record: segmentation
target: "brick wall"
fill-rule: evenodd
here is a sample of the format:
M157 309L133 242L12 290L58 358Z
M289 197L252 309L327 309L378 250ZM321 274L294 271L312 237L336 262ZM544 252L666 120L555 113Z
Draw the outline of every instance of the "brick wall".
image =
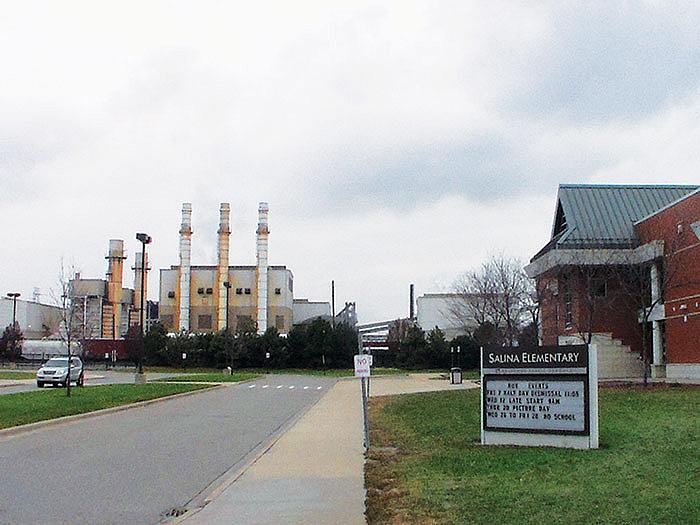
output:
M665 252L664 262L667 284L664 291L666 352L668 363L700 363L700 243L690 227L691 223L700 221L700 193L696 193L638 224L635 229L644 243L653 240L663 240Z
M629 345L633 351L642 352L642 333L636 314L641 307L616 283L617 277L608 276L606 296L594 299L592 308L587 307L588 281L575 271L560 271L556 273L551 272L538 278L541 302L542 336L544 345L557 345L559 336L575 336L588 331L589 323L593 333L611 333L614 338L622 340L624 344ZM565 278L569 280L572 299L572 322L570 328L566 322L565 290L562 283ZM592 310L592 322L588 321Z

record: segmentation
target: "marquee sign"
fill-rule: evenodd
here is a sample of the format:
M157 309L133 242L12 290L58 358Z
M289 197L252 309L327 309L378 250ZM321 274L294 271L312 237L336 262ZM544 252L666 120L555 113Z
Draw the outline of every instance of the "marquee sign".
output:
M595 347L579 345L558 347L519 347L482 349L482 444L491 444L570 447L575 448L598 448L597 413L597 376Z

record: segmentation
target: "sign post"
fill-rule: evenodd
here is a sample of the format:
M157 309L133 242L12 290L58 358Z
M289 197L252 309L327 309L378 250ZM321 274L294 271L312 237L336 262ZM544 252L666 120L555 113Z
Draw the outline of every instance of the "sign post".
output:
M487 445L551 446L582 449L598 447L597 348L593 345L574 345L554 347L505 347L481 349L481 370L482 422L481 443Z
M371 373L370 369L371 361L371 356L364 354L354 355L354 367L355 377L361 377L361 391L363 416L364 442L365 450L369 450L370 444L369 433L368 410L368 399L367 382Z

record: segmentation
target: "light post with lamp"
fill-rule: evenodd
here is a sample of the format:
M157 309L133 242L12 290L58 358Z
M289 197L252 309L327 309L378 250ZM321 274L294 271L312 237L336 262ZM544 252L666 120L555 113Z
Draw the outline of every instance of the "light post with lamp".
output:
M21 295L20 293L16 292L9 292L11 293L7 293L7 297L13 300L13 306L12 327L15 328L16 326L16 304L17 300Z
M227 281L223 283L223 284L226 290L226 303L225 326L225 331L228 335L229 329L229 305L230 289L232 285L231 282Z
M138 356L139 360L135 380L135 382L140 384L145 383L145 375L143 370L144 338L145 333L144 328L144 322L145 290L146 274L147 270L145 261L146 259L146 245L152 242L152 237L145 233L136 233L136 239L142 243L141 262L141 274L139 323L140 333L140 339L139 343L141 347L139 349Z

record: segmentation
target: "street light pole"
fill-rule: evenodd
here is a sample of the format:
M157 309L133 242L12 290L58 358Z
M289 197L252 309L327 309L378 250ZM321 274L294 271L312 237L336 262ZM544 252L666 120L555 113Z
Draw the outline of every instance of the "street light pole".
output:
M227 281L223 283L223 284L226 290L226 303L225 326L225 332L228 333L229 331L229 295L230 289L232 285L229 281Z
M140 330L143 339L144 331L144 304L145 286L146 266L145 262L146 256L146 245L152 243L152 238L145 233L136 233L136 239L142 243L141 264L141 278L140 301L140 312L139 314ZM138 372L139 374L143 374L143 356L139 354ZM142 351L138 354L144 353Z
M10 292L12 293L7 293L7 297L12 299L13 301L13 316L12 325L14 329L16 326L16 304L17 298L21 296L21 294L16 292Z

